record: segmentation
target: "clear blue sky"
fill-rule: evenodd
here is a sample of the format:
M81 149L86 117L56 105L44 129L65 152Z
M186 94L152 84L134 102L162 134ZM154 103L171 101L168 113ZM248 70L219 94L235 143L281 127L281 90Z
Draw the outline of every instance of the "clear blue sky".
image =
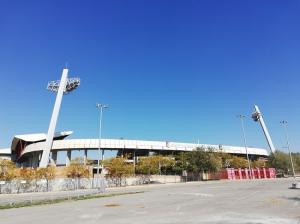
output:
M262 131L250 118L254 103L259 105L263 113L276 147L280 149L285 145L284 136L279 121L285 118L289 123L289 130L293 150L300 150L300 117L300 1L178 1L174 0L124 1L20 1L2 0L0 8L0 147L9 147L12 137L16 134L47 132L55 95L45 90L48 81L60 78L62 69L67 61L71 76L81 76L81 86L73 93L64 97L57 130L74 130L73 138L96 138L98 134L98 126L99 114L95 107L96 102L108 103L110 107L104 114L103 137L110 138L161 140L195 142L199 139L201 143L242 145L241 130L236 114L244 114L249 117L245 122L249 146L267 147Z

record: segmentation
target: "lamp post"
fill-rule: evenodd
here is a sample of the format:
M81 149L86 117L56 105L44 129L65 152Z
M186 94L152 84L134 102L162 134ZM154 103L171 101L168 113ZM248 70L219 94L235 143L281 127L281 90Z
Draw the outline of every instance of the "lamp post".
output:
M290 149L290 145L288 132L287 128L288 122L284 120L282 121L280 121L280 122L284 128L285 132L285 135L287 143L287 147L289 152L290 160L292 168L293 175L294 181L295 179L295 173L294 166L291 153Z
M102 131L102 123L103 109L109 108L108 107L108 106L103 104L97 103L96 104L96 108L100 109L100 114L99 131L99 139L98 152L97 169L97 178L99 178L99 174L100 158L101 145ZM102 154L101 158L102 162L104 158L104 150L102 150Z
M249 157L247 144L246 139L246 137L244 125L244 120L245 116L243 115L237 115L238 119L239 117L241 121L241 126L243 135L243 139L246 152L248 162L248 166L250 173L250 179L253 179L252 176L251 166Z

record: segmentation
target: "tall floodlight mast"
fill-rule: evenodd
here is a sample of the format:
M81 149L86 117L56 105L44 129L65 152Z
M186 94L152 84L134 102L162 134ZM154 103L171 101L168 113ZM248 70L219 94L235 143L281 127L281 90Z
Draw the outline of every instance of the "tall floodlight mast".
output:
M68 80L68 69L64 68L62 74L61 79L56 81L52 81L48 83L47 88L49 90L53 92L57 92L56 98L50 122L48 132L46 139L45 146L42 153L42 157L40 162L39 167L46 168L49 162L49 160L50 152L52 147L54 134L59 113L62 100L63 94L66 94L72 91L77 88L80 84L80 79L78 78L69 78Z
M266 126L262 115L257 105L254 105L254 112L252 113L252 117L255 122L257 122L259 121L262 128L268 144L271 151L273 153L275 152L275 148L273 142L271 138L268 130Z

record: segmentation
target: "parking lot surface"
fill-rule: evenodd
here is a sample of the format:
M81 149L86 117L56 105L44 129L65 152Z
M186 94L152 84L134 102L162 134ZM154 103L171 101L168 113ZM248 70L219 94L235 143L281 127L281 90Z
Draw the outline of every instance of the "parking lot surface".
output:
M243 223L252 224L265 223L276 224L300 224L300 190L289 189L293 179L274 179L272 180L222 181L198 182L174 184L165 184L111 189L110 192L142 191L142 193L79 201L65 202L56 204L36 206L4 210L0 210L0 223L11 224L25 223L60 224L73 223L71 224L96 223L116 223L120 224L131 223L220 223L224 224L231 223L238 224Z

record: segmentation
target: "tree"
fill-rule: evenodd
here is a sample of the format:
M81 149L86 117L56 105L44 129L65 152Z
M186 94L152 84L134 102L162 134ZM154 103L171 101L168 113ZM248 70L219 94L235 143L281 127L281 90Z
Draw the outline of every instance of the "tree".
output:
M21 168L19 174L19 178L20 178L27 181L31 181L35 179L36 179L37 175L37 173L36 169L28 168Z
M232 156L232 159L230 161L230 167L233 168L248 168L248 160L244 158L236 156Z
M85 162L83 158L76 158L72 160L71 160L69 165L65 167L65 172L67 177L71 178L76 179L77 183L77 186L74 188L79 188L81 187L81 183L80 179L82 178L86 178L90 177L90 171L88 166L84 164L86 163Z
M167 157L156 155L157 156L152 156L139 158L139 160L136 167L136 173L141 174L151 175L152 174L161 174L162 172L165 173L169 170L171 170L175 163L175 160L169 157Z
M282 172L287 174L288 173L291 171L291 164L290 159L288 154L281 151L276 151L273 153L271 153L268 159L268 161L267 163L269 167L274 167L277 171L278 172Z
M299 152L297 153L292 153L293 163L294 161L295 171L296 171L300 172L300 153Z
M204 150L206 149L202 147L200 147L193 151L188 153L188 161L189 165L188 166L188 170L194 172L194 173L207 172L215 172L219 171L222 167L222 160L218 155L218 154L213 151L213 149Z
M218 155L222 160L222 166L223 168L227 168L230 167L232 158L233 156L231 154L223 152L219 152Z
M55 178L55 167L53 167L49 166L51 167L42 168L38 168L36 172L36 175L37 179L45 179L47 183L47 192L49 189L49 182Z
M188 161L188 153L184 152L180 152L179 154L175 155L175 161L173 169L175 173L181 174L188 169L189 162Z
M117 178L118 182L118 185L121 186L123 176L124 177L125 177L133 175L134 171L134 169L133 164L128 163L127 158L125 157L118 157L109 159L103 161L102 164L108 171L107 177L108 176L113 178Z
M266 167L266 161L263 159L259 159L251 162L253 163L251 164L252 168L261 168Z
M82 158L76 158L70 162L69 166L65 167L66 176L70 178L76 178L89 177L90 175L90 171L88 166L84 165L84 162Z
M17 169L15 165L12 161L5 159L0 159L0 180L5 181L10 181L17 177L18 176Z

